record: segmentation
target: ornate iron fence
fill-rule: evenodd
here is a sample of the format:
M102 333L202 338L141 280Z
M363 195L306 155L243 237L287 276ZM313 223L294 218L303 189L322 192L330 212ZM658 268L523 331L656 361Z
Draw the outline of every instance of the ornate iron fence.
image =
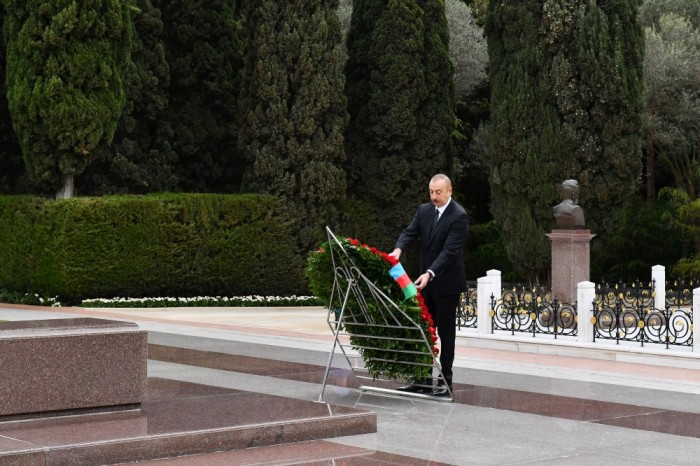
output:
M576 304L562 303L552 298L551 291L547 290L540 286L528 287L517 285L511 288L503 290L501 299L497 300L492 295L491 300L492 334L495 330L508 331L513 335L517 332L530 334L534 337L538 334L553 335L555 339L560 335L574 336L578 333Z
M613 285L602 283L597 285L593 321L594 326L593 339L615 340L618 345L622 341L638 342L642 347L646 343L657 344L681 346L692 346L692 311L689 306L692 301L692 292L683 282L677 281L675 287L667 288L664 310L655 308L655 300L654 283L637 281L628 285L621 283Z
M463 293L460 296L457 312L456 325L458 330L465 328L477 328L477 319L478 315L477 304L477 289L475 281L467 281L467 290Z
M700 286L700 280L696 277L691 278L680 278L670 281L666 281L666 291L665 302L667 307L673 307L692 306L693 293L693 289Z
M665 283L665 306L662 310L655 307L656 296L654 282L643 282L638 280L629 284L619 282L615 284L599 283L596 287L596 295L593 304L593 340L611 340L619 344L623 341L635 342L641 345L650 344L693 347L692 290L700 285L700 280L694 279L676 279ZM535 336L539 334L551 335L555 338L561 335L578 336L578 322L577 307L575 303L564 303L552 298L550 291L540 286L529 287L521 284L506 284L499 299L491 295L491 310L482 310L491 314L491 332L504 331ZM468 282L468 290L460 296L456 325L458 329L478 327L477 291L475 282Z

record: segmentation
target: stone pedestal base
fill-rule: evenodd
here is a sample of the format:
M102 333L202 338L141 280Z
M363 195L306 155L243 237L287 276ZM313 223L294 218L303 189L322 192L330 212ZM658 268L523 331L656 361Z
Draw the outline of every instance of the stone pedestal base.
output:
M125 322L87 318L0 323L0 366L3 372L0 378L0 420L53 412L69 412L75 410L93 410L109 407L138 407L147 399L147 332L140 330L136 324Z
M552 242L552 296L562 302L575 303L577 295L577 286L579 282L589 281L590 271L590 241L595 235L590 233L590 230L553 230L548 236Z

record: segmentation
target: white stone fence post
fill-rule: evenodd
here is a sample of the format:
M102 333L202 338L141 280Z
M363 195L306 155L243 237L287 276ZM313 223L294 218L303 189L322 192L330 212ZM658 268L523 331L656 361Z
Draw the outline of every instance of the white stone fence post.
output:
M700 288L694 288L693 291L692 314L693 324L693 352L697 352L700 351L700 339L694 330L695 330L696 326L700 324Z
M655 295L654 300L654 308L660 310L665 309L666 299L666 290L665 288L666 284L666 280L665 267L660 265L652 266L652 280L654 284L654 291Z
M577 284L577 317L578 335L579 341L588 343L593 342L594 330L594 326L593 319L594 315L595 283L588 281L584 281Z
M492 323L492 318L490 313L491 309L491 296L493 295L497 301L501 296L501 272L497 270L488 270L486 277L480 277L477 281L477 332L483 334L487 334L491 333Z

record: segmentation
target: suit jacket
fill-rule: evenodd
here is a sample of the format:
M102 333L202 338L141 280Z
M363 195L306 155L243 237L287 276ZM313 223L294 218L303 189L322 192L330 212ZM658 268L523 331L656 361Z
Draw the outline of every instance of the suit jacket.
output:
M464 244L467 236L469 224L468 215L464 208L452 199L444 211L436 225L432 229L432 220L434 215L435 207L433 203L425 203L420 206L408 227L402 232L395 246L404 252L414 240L420 237L421 241L420 250L420 274L424 273L429 269L435 273L435 278L429 282L425 290L436 295L448 295L460 293L467 290L464 263Z

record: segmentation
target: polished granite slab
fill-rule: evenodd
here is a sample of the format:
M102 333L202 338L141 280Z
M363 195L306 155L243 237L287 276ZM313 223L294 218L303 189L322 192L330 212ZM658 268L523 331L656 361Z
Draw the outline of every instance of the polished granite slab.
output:
M110 464L248 448L376 432L376 414L357 409L255 393L163 379L149 378L148 383L148 401L138 410L19 421L0 422L0 465L85 465Z
M453 387L454 403L578 421L636 429L696 438L700 438L700 417L698 413L606 401L602 399L590 399L476 385L455 383ZM149 344L149 358L161 361L273 377L282 379L322 384L325 370L323 366L228 354L224 353ZM361 383L350 369L331 368L328 379L328 385L350 388L359 388ZM376 382L380 386L394 388L398 385L389 382Z
M12 420L62 414L71 414L81 410L98 411L138 407L146 398L147 356L147 332L134 323L94 318L71 318L6 322L0 322L0 365L4 374L0 379L0 422Z
M320 440L232 451L140 462L138 466L220 466L243 465L266 465L273 464L277 466L294 465L319 466L333 466L337 465L352 466L450 466L445 463L394 454Z

